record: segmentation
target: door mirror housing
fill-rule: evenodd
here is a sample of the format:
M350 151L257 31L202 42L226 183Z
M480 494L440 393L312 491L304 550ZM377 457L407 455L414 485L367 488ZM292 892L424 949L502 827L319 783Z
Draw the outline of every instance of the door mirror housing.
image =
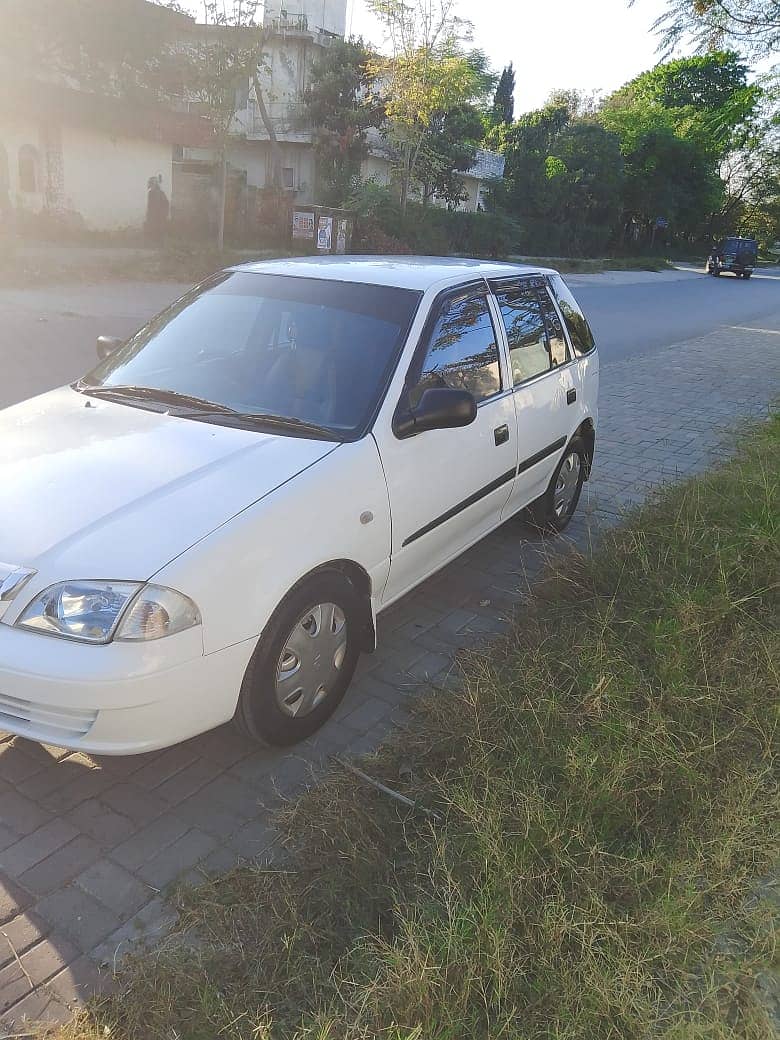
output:
M124 344L124 340L118 337L102 335L97 338L96 348L98 359L104 360L116 352Z
M415 409L407 406L397 409L393 421L393 431L399 439L407 438L429 430L465 427L475 421L477 414L477 404L473 395L467 390L443 387L425 389Z

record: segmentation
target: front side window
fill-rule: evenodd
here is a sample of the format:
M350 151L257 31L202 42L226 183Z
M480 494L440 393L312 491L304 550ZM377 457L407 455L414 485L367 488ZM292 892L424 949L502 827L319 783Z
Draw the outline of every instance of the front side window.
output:
M419 380L410 394L410 402L413 408L427 388L446 387L469 390L478 402L500 391L501 379L497 341L486 297L482 295L471 295L467 297L452 298L441 305L422 364Z
M496 293L507 334L513 385L517 385L529 379L549 371L552 365L540 299L535 289L511 288Z
M359 437L374 410L397 359L422 294L410 290L367 284L237 271L215 276L158 316L100 365L78 387L88 393L97 386L103 395L115 388L141 388L152 407L156 392L190 396L250 417L281 416L327 427L339 440Z
M554 274L550 280L568 331L571 342L576 354L581 355L589 353L595 349L595 341L589 325L584 315L572 293L560 275Z

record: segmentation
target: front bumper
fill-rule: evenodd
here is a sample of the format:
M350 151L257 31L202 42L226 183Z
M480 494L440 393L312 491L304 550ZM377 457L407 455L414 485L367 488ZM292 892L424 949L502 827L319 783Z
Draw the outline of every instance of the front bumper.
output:
M200 627L149 643L112 643L105 646L87 645L0 625L0 730L42 742L94 754L115 755L136 754L169 746L228 721L233 716L242 679L256 642L249 640L204 656Z

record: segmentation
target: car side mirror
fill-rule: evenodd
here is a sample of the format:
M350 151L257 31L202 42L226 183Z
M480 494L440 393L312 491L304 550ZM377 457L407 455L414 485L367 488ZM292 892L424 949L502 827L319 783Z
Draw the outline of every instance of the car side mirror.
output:
M100 360L104 360L113 354L124 344L124 340L118 337L102 335L97 338L96 350L97 348L97 355Z
M415 408L404 407L397 409L393 421L393 431L400 440L429 430L465 427L473 422L477 415L477 405L474 396L468 391L459 389L435 387L426 389Z

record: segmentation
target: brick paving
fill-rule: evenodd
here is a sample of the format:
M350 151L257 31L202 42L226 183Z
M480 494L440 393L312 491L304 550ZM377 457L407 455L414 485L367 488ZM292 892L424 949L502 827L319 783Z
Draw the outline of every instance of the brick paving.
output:
M484 642L505 629L513 609L522 602L550 551L575 545L586 550L601 526L613 523L661 483L698 473L726 454L745 419L763 417L780 383L780 346L769 322L767 330L721 328L708 335L603 368L596 465L574 521L561 540L541 540L514 518L380 617L379 650L361 660L355 682L334 718L314 738L288 752L258 750L226 727L167 750L132 758L96 759L0 734L0 1019L11 1031L26 1019L63 1020L109 977L116 960L136 941L152 941L165 932L173 917L164 895L171 883L266 854L274 842L272 809L312 780L332 755L368 753L404 720L409 699L431 683L442 683L453 669L456 650Z

